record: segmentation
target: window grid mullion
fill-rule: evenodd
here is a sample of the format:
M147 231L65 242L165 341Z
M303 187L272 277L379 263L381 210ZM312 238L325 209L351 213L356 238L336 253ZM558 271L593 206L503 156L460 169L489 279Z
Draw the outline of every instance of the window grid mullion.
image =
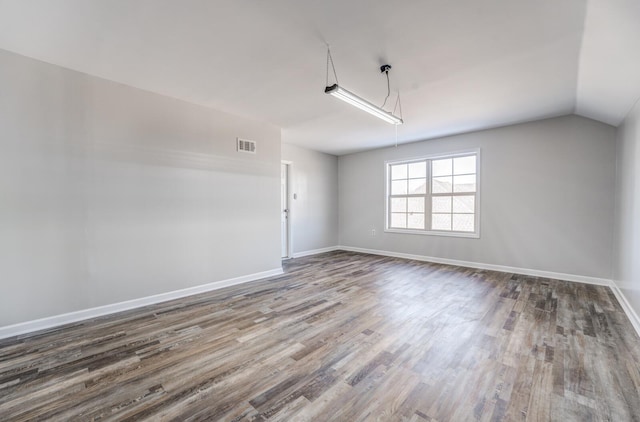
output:
M432 230L432 199L431 199L433 195L432 190L432 160L427 160L427 195L425 195L425 230Z

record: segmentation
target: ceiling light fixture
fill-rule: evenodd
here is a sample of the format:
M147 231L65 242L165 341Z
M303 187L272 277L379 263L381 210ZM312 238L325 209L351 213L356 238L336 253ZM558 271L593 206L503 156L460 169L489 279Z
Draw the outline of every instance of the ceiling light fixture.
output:
M400 104L400 98L399 93L396 102L396 107L400 106L400 113L401 117L398 117L392 113L383 109L389 96L390 92L389 78L388 73L392 66L386 64L380 67L381 73L386 73L387 79L388 93L381 108L340 86L338 82L337 76L329 48L327 51L327 79L325 92L377 117L391 124L398 125L403 123L402 114L402 108ZM331 65L336 83L329 86L329 63Z
M329 94L346 102L379 118L389 123L396 124L402 124L403 120L396 116L375 105L345 89L336 84L325 87L325 93Z

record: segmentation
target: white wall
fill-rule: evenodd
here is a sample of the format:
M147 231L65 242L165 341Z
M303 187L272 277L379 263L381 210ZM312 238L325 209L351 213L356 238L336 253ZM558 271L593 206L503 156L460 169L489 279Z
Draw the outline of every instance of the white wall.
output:
M338 245L338 157L288 144L282 144L282 159L292 162L292 173L290 177L291 187L291 194L295 193L297 197L291 204L291 221L293 253L297 254Z
M640 103L638 102L618 128L617 135L616 207L615 218L613 280L624 295L636 314L640 315Z
M440 258L605 279L611 279L614 181L615 177L615 128L575 115L397 146L339 157L340 244L345 246ZM481 151L480 239L389 233L384 232L384 161L480 147ZM371 236L371 229L376 229L377 236Z
M279 188L280 132L278 128L96 78L0 50L0 267L3 271L0 286L0 327L36 319L279 268ZM236 136L258 141L257 156L235 152Z

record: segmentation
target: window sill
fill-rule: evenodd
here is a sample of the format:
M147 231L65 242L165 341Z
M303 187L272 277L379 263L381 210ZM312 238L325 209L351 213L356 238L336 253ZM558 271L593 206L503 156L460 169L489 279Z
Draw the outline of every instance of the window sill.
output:
M383 231L389 233L409 234L418 235L439 236L450 237L473 238L480 238L479 232L458 232L436 231L415 230L407 229L388 229L388 228Z

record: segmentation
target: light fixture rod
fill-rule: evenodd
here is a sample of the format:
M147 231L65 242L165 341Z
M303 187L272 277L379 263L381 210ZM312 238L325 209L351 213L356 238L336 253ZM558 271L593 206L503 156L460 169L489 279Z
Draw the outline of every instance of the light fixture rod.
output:
M381 119L389 123L397 125L402 124L403 120L399 117L377 106L341 87L337 83L333 85L325 87L325 93L329 94L346 102Z

